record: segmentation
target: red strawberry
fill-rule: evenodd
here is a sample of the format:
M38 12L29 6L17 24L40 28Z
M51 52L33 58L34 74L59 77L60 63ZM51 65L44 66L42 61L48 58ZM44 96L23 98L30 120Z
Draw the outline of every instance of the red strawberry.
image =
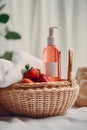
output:
M36 68L31 67L29 70L29 65L25 65L26 70L27 68L27 72L25 72L23 76L24 78L28 78L32 80L33 80L39 77L40 73L40 70Z
M21 82L24 83L35 83L33 81L27 78L23 78Z
M50 81L47 75L43 74L40 74L39 78L36 80L39 82L49 82Z

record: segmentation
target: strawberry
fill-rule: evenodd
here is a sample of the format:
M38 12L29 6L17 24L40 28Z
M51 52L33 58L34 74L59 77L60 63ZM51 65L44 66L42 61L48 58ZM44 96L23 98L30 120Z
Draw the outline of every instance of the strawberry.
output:
M29 70L29 65L25 65L25 67L27 71L24 73L23 78L28 78L32 80L37 79L38 78L40 74L40 70L36 68L31 67Z
M49 82L50 81L47 75L43 74L40 74L39 79L38 77L37 82Z
M27 78L23 78L21 82L24 83L35 83L33 81Z

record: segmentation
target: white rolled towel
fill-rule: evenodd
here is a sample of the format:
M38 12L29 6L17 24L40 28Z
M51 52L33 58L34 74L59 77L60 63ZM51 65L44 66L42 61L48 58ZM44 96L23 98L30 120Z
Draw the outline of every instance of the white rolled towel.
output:
M8 86L13 84L21 80L22 80L23 74L22 75L22 71L27 63L28 65L29 63L30 67L34 66L33 67L41 69L42 72L42 60L40 60L40 59L33 56L32 55L22 51L18 50L14 50L13 53L12 57L12 61L7 61L6 59L4 63L3 61L3 72L1 68L0 70L0 74L1 78L0 83L0 88L3 88L8 87ZM6 71L6 66L7 68L8 71ZM8 67L6 63L8 62Z

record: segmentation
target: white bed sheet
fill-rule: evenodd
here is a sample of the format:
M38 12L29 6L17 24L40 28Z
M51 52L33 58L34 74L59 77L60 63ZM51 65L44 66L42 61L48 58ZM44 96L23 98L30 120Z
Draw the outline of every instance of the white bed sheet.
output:
M16 117L0 117L0 130L87 130L87 109L86 107L83 107L79 108L72 108L67 111L64 116L60 116L52 117L37 119L32 118Z

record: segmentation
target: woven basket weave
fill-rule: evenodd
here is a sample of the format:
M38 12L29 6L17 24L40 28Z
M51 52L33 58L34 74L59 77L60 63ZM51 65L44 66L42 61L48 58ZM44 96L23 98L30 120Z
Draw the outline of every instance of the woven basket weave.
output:
M79 90L79 86L75 83L73 81L72 85L70 82L66 81L60 81L62 82L50 83L42 83L28 84L18 83L13 85L9 87L4 89L0 89L0 101L1 103L5 108L11 112L16 115L28 116L33 117L45 117L50 116L63 115L67 109L71 107L74 103L78 95Z
M29 84L31 83L17 83L10 86L9 87L0 89L0 104L10 112L14 114L14 115L18 115L34 117L45 117L52 116L63 115L67 110L69 108L73 105L77 98L79 91L79 87L75 81L72 81L72 53L73 52L69 51L69 56L68 69L68 73L67 80L63 80L56 82L51 82L35 83Z

